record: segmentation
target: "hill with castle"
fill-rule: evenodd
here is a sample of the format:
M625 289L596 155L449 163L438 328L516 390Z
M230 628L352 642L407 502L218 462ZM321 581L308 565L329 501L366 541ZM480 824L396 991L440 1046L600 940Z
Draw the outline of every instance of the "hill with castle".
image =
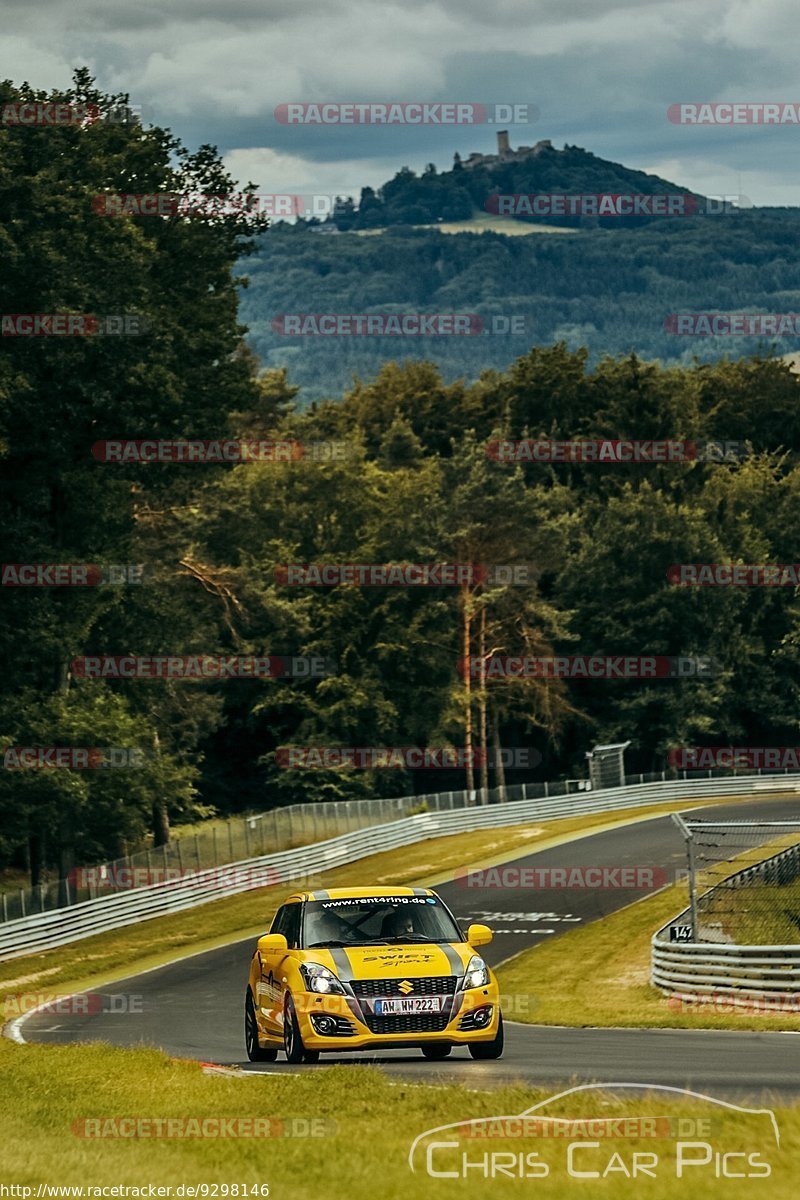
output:
M421 226L466 220L491 210L491 197L500 194L565 193L619 193L652 194L688 191L665 179L603 159L579 147L566 145L560 151L547 139L512 148L508 131L497 131L496 153L473 152L464 160L456 153L452 169L440 173L432 163L419 175L406 166L379 189L363 188L359 199L341 198L327 222L316 227L327 232L359 231L399 225ZM551 215L546 222L575 228L599 224L597 218L566 216L555 219ZM617 226L634 225L649 218L633 217L599 218L599 223ZM532 216L525 219L535 222L543 219Z

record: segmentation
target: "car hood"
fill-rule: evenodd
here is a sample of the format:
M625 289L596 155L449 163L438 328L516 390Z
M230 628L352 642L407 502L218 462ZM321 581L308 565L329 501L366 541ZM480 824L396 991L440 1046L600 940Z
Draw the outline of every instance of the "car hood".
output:
M475 952L467 943L457 943L377 945L327 949L317 948L302 951L303 961L315 961L327 966L342 979L397 979L436 976L463 975L470 959Z

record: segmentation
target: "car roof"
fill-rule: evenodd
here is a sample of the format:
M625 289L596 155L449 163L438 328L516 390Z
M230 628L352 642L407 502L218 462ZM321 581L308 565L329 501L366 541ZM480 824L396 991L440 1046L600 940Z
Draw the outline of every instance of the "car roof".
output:
M388 887L377 885L372 887L352 888L337 888L294 893L283 902L288 903L296 901L321 900L383 898L417 896L433 896L431 889L418 887Z

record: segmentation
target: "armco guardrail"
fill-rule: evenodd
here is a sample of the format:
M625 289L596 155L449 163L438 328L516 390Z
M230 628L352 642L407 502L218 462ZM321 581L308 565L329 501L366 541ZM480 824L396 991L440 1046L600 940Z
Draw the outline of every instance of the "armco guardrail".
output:
M652 983L676 997L692 997L713 996L740 1002L756 999L763 1000L791 995L800 996L800 945L761 946L729 945L718 943L660 943L653 938Z
M800 788L800 777L784 776L774 777L750 777L658 782L546 799L523 800L436 813L425 813L360 830L300 848L241 861L220 871L215 869L162 884L90 900L66 908L11 921L0 926L0 959L14 958L32 951L58 946L158 916L180 911L229 895L237 894L269 884L310 881L322 872L372 854L405 846L434 837L479 829L646 806L676 800L690 802L714 795L751 795L763 790L797 792Z
M768 1000L789 995L800 997L800 943L792 945L740 945L716 941L682 943L668 941L671 926L691 922L690 909L686 909L656 932L652 939L651 980L654 985L678 997L716 996L732 1001ZM706 899L725 887L746 886L758 878L776 880L794 878L798 872L799 847L795 845L728 877L704 895Z

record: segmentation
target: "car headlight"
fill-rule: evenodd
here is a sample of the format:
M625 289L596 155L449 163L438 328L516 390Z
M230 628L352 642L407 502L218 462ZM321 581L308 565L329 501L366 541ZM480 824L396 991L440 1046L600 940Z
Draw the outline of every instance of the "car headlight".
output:
M303 963L300 968L303 979L309 991L321 994L344 994L344 989L335 974L323 965L314 963Z
M473 955L468 964L464 980L464 988L467 989L483 987L489 984L489 972L486 962L479 956Z

